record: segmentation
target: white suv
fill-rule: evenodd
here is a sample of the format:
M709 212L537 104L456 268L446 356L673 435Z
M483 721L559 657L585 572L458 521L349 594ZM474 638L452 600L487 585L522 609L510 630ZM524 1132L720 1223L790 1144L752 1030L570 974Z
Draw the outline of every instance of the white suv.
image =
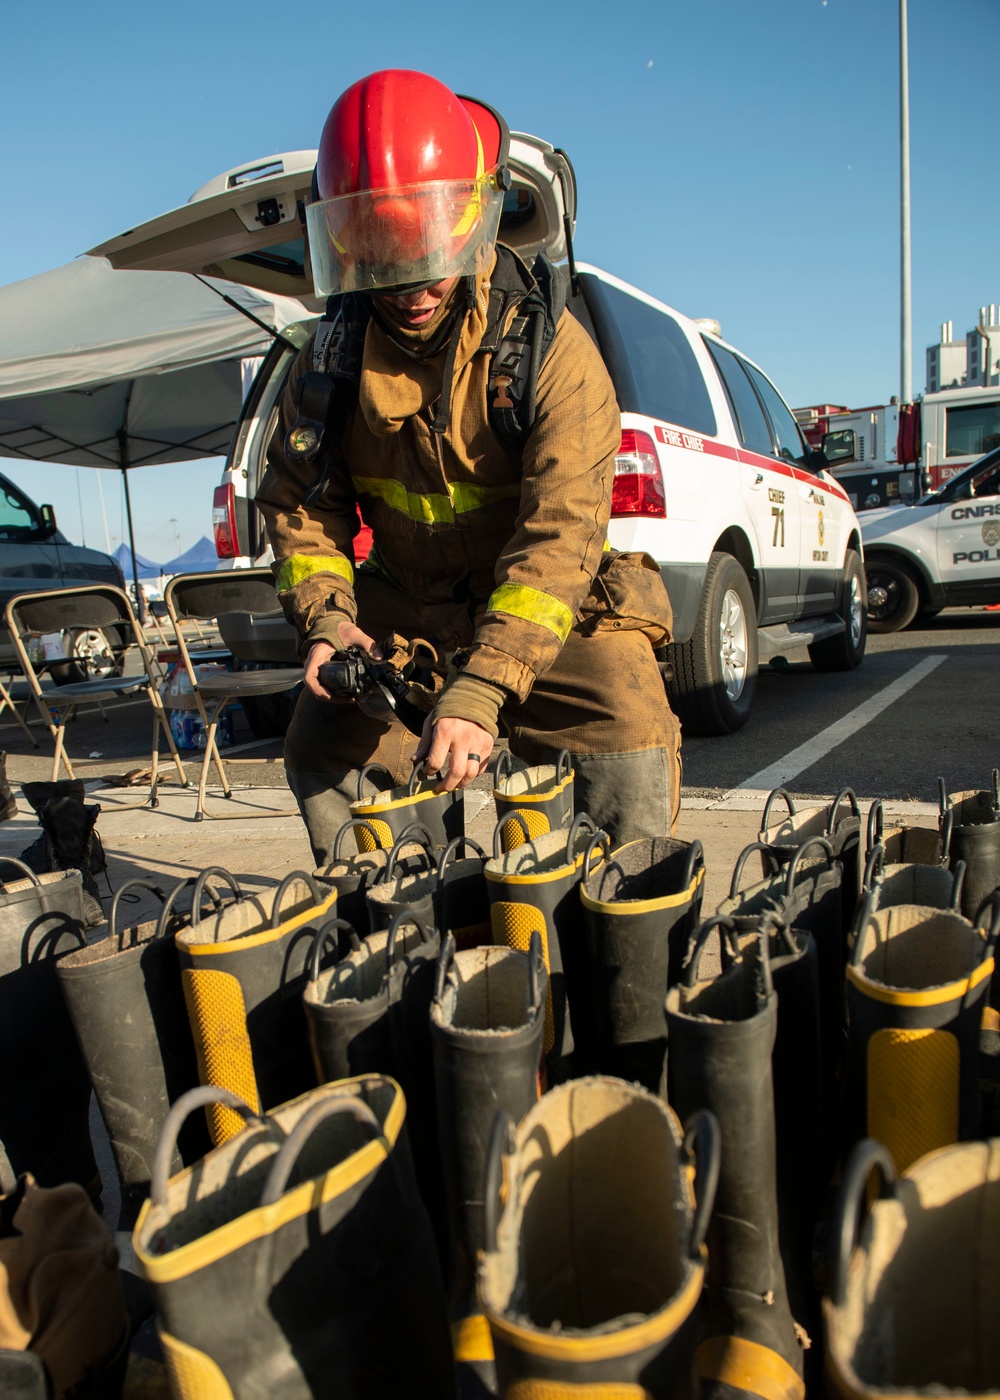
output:
M665 661L669 696L688 733L732 733L749 719L756 688L758 660L805 646L818 670L852 670L863 659L867 628L860 527L845 492L823 469L823 457L807 447L789 408L761 370L721 339L715 323L697 323L598 268L561 262L571 286L568 305L594 339L612 376L622 414L622 441L616 464L609 542L618 549L645 550L658 560L674 609L674 642ZM119 267L183 270L222 277L300 298L304 320L283 332L256 375L233 439L214 515L221 556L255 563L269 557L259 518L251 505L290 364L321 312L310 282L302 232L315 152L296 152L227 172L199 190L186 205L93 249ZM513 186L506 196L499 237L529 261L543 249L554 263L567 259L576 208L576 180L566 155L537 138L513 132L509 151ZM287 658L292 639L274 622L261 636L260 658Z

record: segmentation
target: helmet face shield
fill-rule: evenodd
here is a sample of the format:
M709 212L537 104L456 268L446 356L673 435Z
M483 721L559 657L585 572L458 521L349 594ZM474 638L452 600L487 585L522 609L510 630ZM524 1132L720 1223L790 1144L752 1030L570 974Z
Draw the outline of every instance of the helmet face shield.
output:
M306 210L312 272L317 296L346 292L387 292L407 285L435 283L456 275L473 275L486 268L496 240L503 198L492 171L477 179L432 181L386 189L366 190L314 202Z

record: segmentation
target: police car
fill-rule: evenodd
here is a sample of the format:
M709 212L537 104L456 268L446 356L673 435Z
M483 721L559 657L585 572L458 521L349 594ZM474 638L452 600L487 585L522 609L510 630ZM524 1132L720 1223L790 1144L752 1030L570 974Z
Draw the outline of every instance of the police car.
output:
M499 237L529 263L541 250L568 275L568 305L597 344L612 378L622 413L622 438L615 465L609 543L619 550L645 550L658 561L674 610L674 643L665 659L670 701L688 733L723 734L738 730L751 716L759 661L805 647L818 671L854 669L865 656L866 620L860 525L844 489L825 470L825 459L805 443L792 413L764 371L722 339L718 323L692 320L599 268L577 262L570 280L571 235L576 215L576 179L566 154L535 136L513 132L510 145L511 186L505 197ZM198 190L187 204L92 249L117 267L185 271L230 279L300 300L303 321L287 327L257 372L235 432L213 512L217 550L236 565L270 560L260 518L252 505L289 367L323 309L313 290L304 239L304 214L316 152L297 150L225 172ZM295 659L294 640L282 619L254 619L251 634L236 636L227 618L225 638L245 658L277 662Z
M868 590L868 621L871 632L893 632L908 626L918 616L931 617L947 606L1000 604L1000 446L976 461L935 491L912 505L864 512L862 523Z

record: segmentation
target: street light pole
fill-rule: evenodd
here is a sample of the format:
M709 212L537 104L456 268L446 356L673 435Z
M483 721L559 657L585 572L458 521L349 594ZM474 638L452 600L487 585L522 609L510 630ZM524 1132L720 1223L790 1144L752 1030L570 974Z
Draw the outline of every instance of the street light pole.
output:
M900 88L900 203L901 337L900 404L912 403L912 310L910 180L909 105L908 63L907 0L899 0Z

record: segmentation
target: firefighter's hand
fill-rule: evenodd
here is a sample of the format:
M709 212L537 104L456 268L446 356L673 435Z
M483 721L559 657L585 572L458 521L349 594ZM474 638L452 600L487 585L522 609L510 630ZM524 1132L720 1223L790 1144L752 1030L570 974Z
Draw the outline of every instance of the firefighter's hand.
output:
M425 761L428 772L440 772L447 769L435 790L444 792L466 787L485 770L494 742L490 734L472 721L456 718L443 718L434 722L430 714L425 721L420 743L414 757L414 763Z
M375 659L381 659L382 655L380 648L371 637L353 624L345 621L337 629L342 643L338 649L327 641L319 641L313 644L306 656L304 671L304 685L316 698L331 703L353 703L342 698L333 698L321 684L318 678L319 668L338 654L346 651L349 646L358 645Z

